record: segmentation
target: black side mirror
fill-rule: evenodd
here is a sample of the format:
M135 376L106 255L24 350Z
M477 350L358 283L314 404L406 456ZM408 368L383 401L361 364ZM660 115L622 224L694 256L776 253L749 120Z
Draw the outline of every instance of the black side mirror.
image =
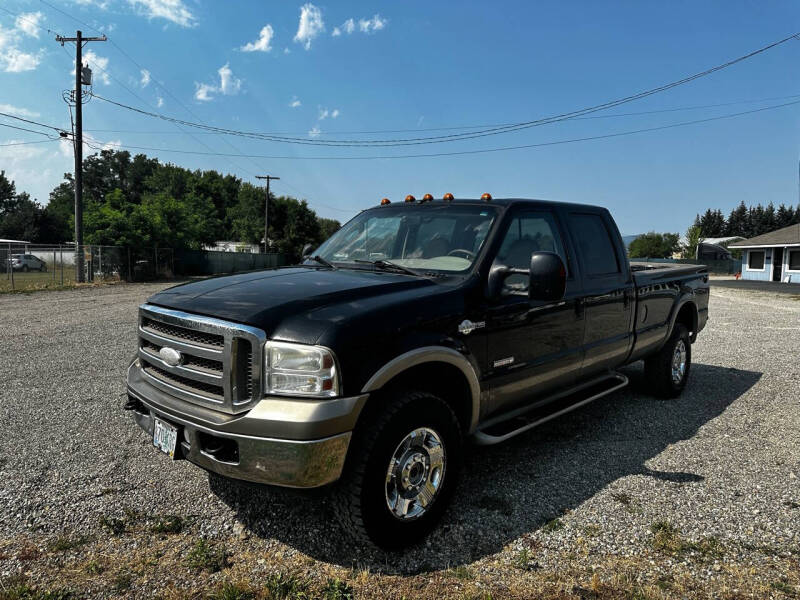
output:
M314 250L314 246L311 244L305 244L302 249L301 256L304 258L310 255L313 250Z
M566 269L562 260L558 254L550 252L539 251L531 254L530 269L514 268L499 264L493 265L490 270L487 284L489 297L497 297L502 294L504 281L512 275L527 275L529 279L527 294L530 300L549 301L558 301L563 298L566 287Z
M530 266L529 298L533 300L548 301L558 301L564 298L567 277L565 264L557 253L541 251L532 253Z

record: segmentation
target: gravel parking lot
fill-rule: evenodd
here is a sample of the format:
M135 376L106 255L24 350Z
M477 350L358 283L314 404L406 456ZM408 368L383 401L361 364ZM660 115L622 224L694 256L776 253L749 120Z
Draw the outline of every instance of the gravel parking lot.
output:
M46 592L71 594L75 597L270 597L381 598L386 597L521 598L800 597L800 296L712 287L711 320L695 346L690 384L680 399L664 402L647 395L639 364L626 369L632 386L498 447L470 449L462 484L441 526L425 544L395 556L345 546L329 523L336 506L327 497L251 487L214 478L185 462L169 463L122 410L125 367L135 347L136 306L162 285L128 285L0 297L0 423L0 598L41 597ZM40 596L13 595L21 589Z

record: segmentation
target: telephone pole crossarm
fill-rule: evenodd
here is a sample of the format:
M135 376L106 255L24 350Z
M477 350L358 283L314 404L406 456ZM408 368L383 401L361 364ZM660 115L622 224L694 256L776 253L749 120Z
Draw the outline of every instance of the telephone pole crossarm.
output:
M256 179L266 180L265 216L264 239L264 252L267 253L268 251L268 212L270 189L270 180L278 180L281 178L276 176L266 175L256 175Z

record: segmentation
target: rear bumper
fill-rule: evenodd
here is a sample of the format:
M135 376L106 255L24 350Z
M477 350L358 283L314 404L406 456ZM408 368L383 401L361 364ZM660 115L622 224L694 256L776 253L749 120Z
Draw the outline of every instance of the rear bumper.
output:
M266 398L242 415L228 415L202 408L168 396L144 380L134 362L128 372L128 406L137 424L152 438L154 416L179 428L177 455L205 469L227 477L259 483L298 488L315 488L334 482L340 478L355 423L367 396L316 401L298 399Z

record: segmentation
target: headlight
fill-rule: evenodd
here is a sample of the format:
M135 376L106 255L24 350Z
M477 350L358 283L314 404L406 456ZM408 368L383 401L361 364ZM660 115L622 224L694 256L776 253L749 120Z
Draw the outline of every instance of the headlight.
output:
M289 343L268 341L265 347L265 393L321 397L333 397L338 395L339 384L335 358L331 351L323 347Z

